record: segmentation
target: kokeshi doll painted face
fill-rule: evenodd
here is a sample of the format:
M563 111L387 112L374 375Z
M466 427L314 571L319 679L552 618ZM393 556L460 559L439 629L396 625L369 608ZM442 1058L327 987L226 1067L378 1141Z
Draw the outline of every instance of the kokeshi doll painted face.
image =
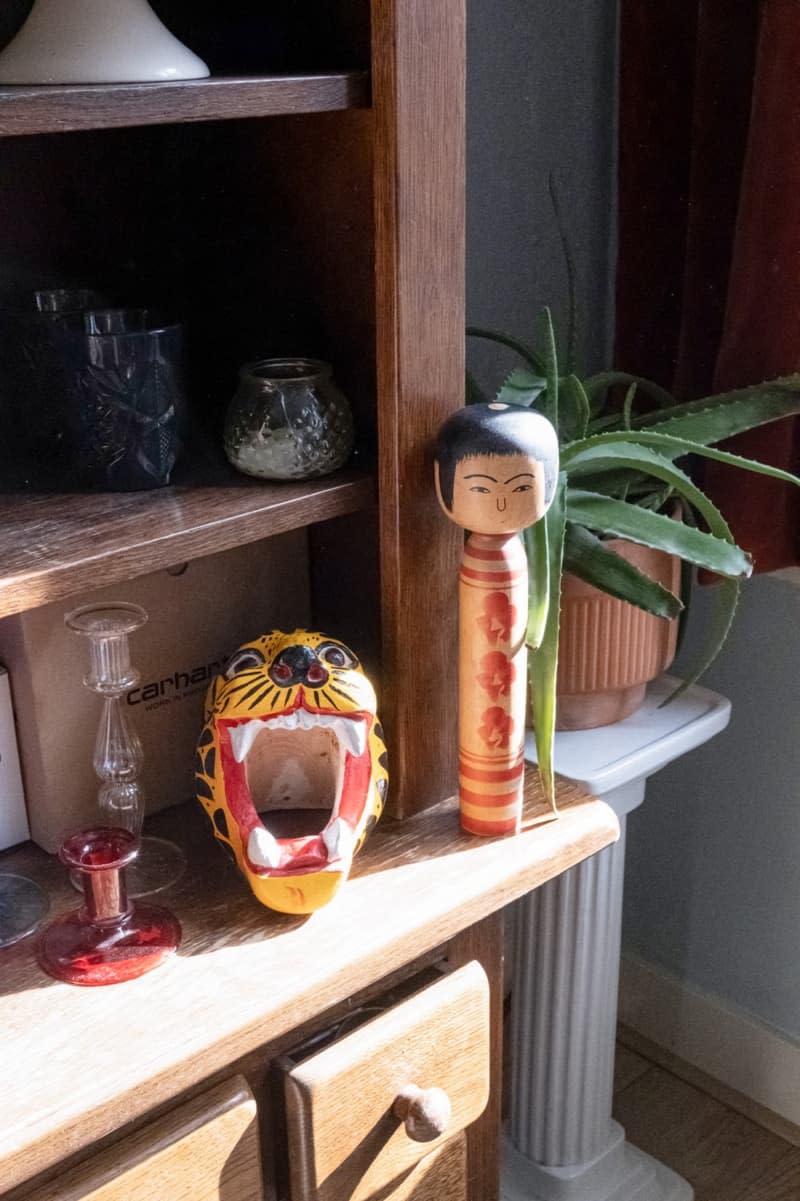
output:
M463 528L476 533L491 535L514 534L534 524L544 516L552 501L557 480L559 457L557 436L550 422L540 414L526 408L498 403L472 405L453 414L439 430L435 454L435 479L438 499L447 516Z
M541 415L519 407L491 404L472 406L455 414L441 428L436 449L436 484L439 501L450 519L472 532L465 545L459 580L459 796L462 827L470 832L490 836L517 832L521 819L524 770L524 730L527 682L527 653L524 642L528 603L527 561L518 533L542 518L553 500L558 472L558 444L553 426Z

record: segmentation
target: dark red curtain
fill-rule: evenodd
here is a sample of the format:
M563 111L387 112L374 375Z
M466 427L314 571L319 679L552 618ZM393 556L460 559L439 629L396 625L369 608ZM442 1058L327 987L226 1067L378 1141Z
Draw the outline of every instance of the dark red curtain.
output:
M800 2L793 0L680 0L666 6L647 0L622 0L620 135L620 194L616 361L620 367L658 380L684 400L800 370ZM762 572L800 562L800 489L714 465L706 470L705 486ZM796 472L800 466L800 420L791 418L731 440L728 449Z

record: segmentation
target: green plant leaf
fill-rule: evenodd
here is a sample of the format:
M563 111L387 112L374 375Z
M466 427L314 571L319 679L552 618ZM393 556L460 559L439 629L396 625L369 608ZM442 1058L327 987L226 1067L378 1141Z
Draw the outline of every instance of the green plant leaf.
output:
M540 399L539 411L551 422L555 430L559 431L559 380L558 355L553 324L550 309L545 306L542 313L544 352L543 356L547 386Z
M566 231L566 226L562 215L557 181L555 171L550 171L548 182L550 198L560 242L566 271L568 298L568 315L566 357L566 367L568 372L573 373L576 361L578 316L577 301L577 271L574 258Z
M713 504L687 476L667 458L633 440L635 436L621 432L615 435L601 435L564 448L561 455L561 467L568 472L571 479L606 469L629 468L663 481L693 505L705 520L712 534L731 543L733 539L727 524Z
M675 406L667 413L655 412L642 415L634 420L634 428L652 430L707 445L756 427L800 412L800 374L795 374L761 384Z
M498 402L528 407L532 406L546 387L547 380L534 373L528 368L515 367L510 373L494 399Z
M677 616L683 608L682 602L666 588L643 573L621 556L606 547L598 537L581 526L567 522L564 556L564 569L588 583L611 595L628 602L657 616L670 619Z
M482 339L509 348L519 355L531 368L538 376L546 377L547 372L544 360L533 348L523 341L506 332L479 327L469 326L466 330L467 336Z
M561 441L586 437L590 417L589 403L581 381L576 375L571 374L561 378L559 389L560 427L559 433Z
M630 373L611 370L595 374L584 381L585 389L594 412L602 413L605 394L611 387L623 387L627 390L632 385L636 385L638 392L656 402L660 409L674 409L675 401L671 393L654 382ZM606 416L598 416L596 422L606 422ZM660 420L663 414L657 411L653 416ZM619 420L620 415L614 414L615 418Z
M668 435L656 430L640 430L628 431L620 430L612 433L598 434L570 444L562 450L562 462L569 461L573 451L627 442L655 449L662 460L669 461L691 455L695 455L723 463L744 470L763 475L789 483L800 485L800 478L779 468L685 439Z
M715 603L712 609L711 620L711 630L700 664L684 673L685 677L681 684L658 706L663 707L676 699L701 678L717 657L725 643L733 622L738 604L741 587L739 580L725 579L715 586Z
M465 404L485 403L488 399L486 395L482 390L475 377L468 369L465 373Z
M575 477L606 468L628 467L646 472L670 485L695 508L715 536L733 544L733 538L727 523L713 504L689 478L669 461L663 458L647 447L618 439L612 442L576 449L570 456L570 476ZM723 579L716 587L716 605L713 613L711 634L699 666L692 670L682 684L669 699L673 699L698 680L713 662L725 642L733 620L739 595L739 580Z
M529 595L528 618L525 641L529 648L536 650L541 645L545 632L549 610L550 594L548 527L545 520L541 520L523 531L523 540L528 561Z
M749 555L730 542L687 526L667 516L624 501L611 498L596 493L569 488L567 492L567 520L600 532L628 539L634 542L675 555L693 564L729 577L748 577L752 572L752 561Z
M556 683L557 677L562 567L566 524L565 515L566 476L562 473L559 478L554 499L542 522L547 524L548 572L548 611L544 634L539 649L529 651L529 682L534 718L534 726L538 765L543 788L553 811L557 812L553 758L556 710Z

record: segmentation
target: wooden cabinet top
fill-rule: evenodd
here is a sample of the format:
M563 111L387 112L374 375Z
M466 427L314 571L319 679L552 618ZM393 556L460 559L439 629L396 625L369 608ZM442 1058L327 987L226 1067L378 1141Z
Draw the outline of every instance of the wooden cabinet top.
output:
M619 827L611 809L565 782L559 783L560 818L552 821L533 773L527 783L525 829L508 839L481 839L460 832L456 801L447 801L402 823L381 823L357 860L350 880L333 903L307 919L285 917L261 908L213 840L198 805L182 806L156 818L156 831L180 838L191 862L184 879L162 897L183 923L184 942L176 958L141 980L88 990L61 984L46 977L34 962L32 938L0 953L0 1189L10 1189L260 1048L275 1043L310 1020L434 950L471 925L616 840ZM0 857L0 869L32 874L50 893L53 913L75 906L77 899L58 863L30 844Z

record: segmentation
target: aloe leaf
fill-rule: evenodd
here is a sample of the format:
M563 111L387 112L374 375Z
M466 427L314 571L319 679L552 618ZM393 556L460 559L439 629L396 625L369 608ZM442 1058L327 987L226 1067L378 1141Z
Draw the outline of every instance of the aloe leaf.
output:
M592 434L596 434L620 427L622 416L620 412L616 412L597 417L590 421L588 429ZM591 407L591 397L590 402Z
M516 367L511 371L494 399L498 402L528 407L532 406L546 387L547 380L526 368Z
M529 648L538 649L542 642L546 627L550 601L550 590L548 528L546 521L541 520L522 532L528 562L529 592L528 620L525 641Z
M545 375L547 384L545 391L540 399L540 411L551 423L555 429L559 431L559 388L558 357L551 311L546 305L541 316L543 330Z
M566 476L562 473L559 478L554 499L542 522L547 524L548 565L549 569L549 605L544 635L539 648L528 652L529 681L534 717L534 727L538 765L543 788L553 812L557 812L553 759L556 711L556 685L557 677L562 567L566 524L565 517Z
M800 374L794 374L765 383L674 406L668 413L654 412L639 416L634 422L635 429L647 429L685 438L697 443L709 444L762 425L800 412Z
M693 506L703 518L712 534L732 543L733 537L725 520L710 500L675 466L645 446L620 440L600 446L584 447L571 454L570 475L576 476L605 468L629 467L643 471L668 483ZM739 580L723 579L716 587L716 604L712 619L712 633L698 667L691 671L680 687L669 699L673 699L698 680L713 662L724 644L732 623L739 595Z
M548 187L566 270L568 297L569 304L568 309L567 343L566 365L569 372L573 372L576 359L578 316L577 305L577 271L575 261L567 235L565 223L562 215L559 195L555 172L551 171L548 180Z
M662 585L644 574L620 555L607 548L599 538L588 530L568 521L565 541L564 568L579 578L607 593L657 616L669 619L677 616L683 609L682 601Z
M657 403L660 407L674 411L676 406L672 394L652 381L630 373L612 370L595 374L583 382L590 401L593 405L601 399L610 387L623 387L627 389L635 383L639 392ZM660 412L648 415L660 420L664 414ZM602 412L602 405L598 411ZM600 421L605 420L601 416Z
M606 469L628 468L640 471L671 486L697 509L706 522L712 534L733 544L731 532L719 511L697 486L673 463L653 450L632 440L633 436L621 432L615 436L603 435L595 439L587 439L562 450L561 463L572 479Z
M561 378L559 396L560 420L560 433L563 440L585 437L590 419L589 403L581 380L573 374Z
M523 341L506 332L471 326L466 329L467 336L478 338L509 348L519 355L532 369L539 376L546 376L546 368L544 359L530 346Z
M468 370L465 371L465 402L467 405L479 403L485 403L488 399L487 395L483 392L474 375Z
M626 393L623 406L622 421L622 425L625 431L629 431L631 428L633 405L637 390L637 385L634 381L629 387Z
M567 445L562 453L562 461L568 460L573 451L627 442L658 450L661 460L669 461L693 454L782 481L800 485L800 478L779 468L685 439L671 436L655 430L637 430L628 432L621 430L612 433L595 435Z
M721 538L684 525L679 521L633 504L594 493L570 488L567 492L567 520L607 534L611 534L677 556L690 563L729 577L748 577L752 572L752 559L737 546Z
M738 580L725 579L715 586L715 603L713 607L711 620L712 628L700 664L684 673L685 677L679 686L658 707L663 707L676 699L701 678L717 657L725 642L732 626L739 598L741 586Z

